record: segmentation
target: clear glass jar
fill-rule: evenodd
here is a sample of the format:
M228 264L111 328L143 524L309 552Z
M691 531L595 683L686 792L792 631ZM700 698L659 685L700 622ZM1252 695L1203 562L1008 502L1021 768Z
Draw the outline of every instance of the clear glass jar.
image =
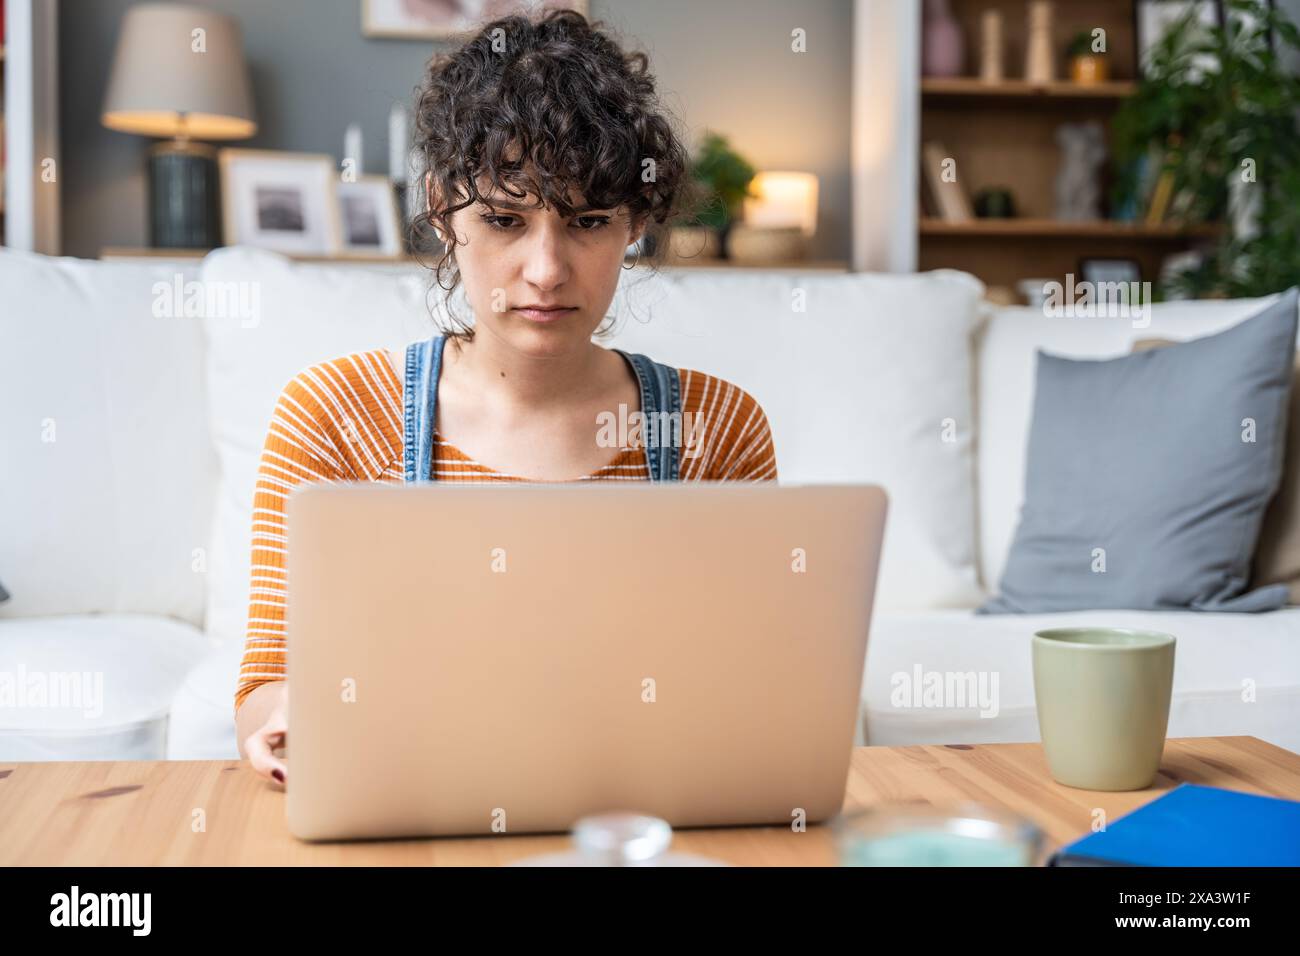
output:
M573 828L572 837L575 849L569 852L541 855L518 861L513 865L532 866L724 866L723 862L693 855L668 852L672 839L672 828L666 821L655 817L626 812L617 812L586 817L578 821Z

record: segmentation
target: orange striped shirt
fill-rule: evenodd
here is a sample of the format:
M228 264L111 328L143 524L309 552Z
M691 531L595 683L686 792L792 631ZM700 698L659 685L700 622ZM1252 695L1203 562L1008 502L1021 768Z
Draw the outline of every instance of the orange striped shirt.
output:
M253 505L250 603L245 647L235 698L235 710L258 685L286 678L286 502L294 486L310 482L374 481L400 483L404 480L403 384L384 349L336 358L304 369L286 385L275 407L260 461ZM695 420L699 444L681 458L680 476L683 481L756 481L777 479L775 451L766 415L752 396L729 382L697 371L679 370L683 420L689 415ZM500 472L478 462L449 443L435 430L433 474L437 482L535 481ZM602 468L577 480L649 480L644 447L624 447Z

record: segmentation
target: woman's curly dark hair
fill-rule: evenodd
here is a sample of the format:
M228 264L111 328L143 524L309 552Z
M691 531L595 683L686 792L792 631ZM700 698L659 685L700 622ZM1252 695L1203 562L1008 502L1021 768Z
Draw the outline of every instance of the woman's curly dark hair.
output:
M671 218L702 198L690 175L688 155L659 103L645 53L624 51L597 23L572 10L551 10L536 18L515 15L491 21L454 51L431 58L416 100L417 195L422 200L410 226L410 243L417 252L441 247L434 235L438 230L447 240L433 269L436 284L450 296L461 278L454 256L457 238L450 222L453 213L483 200L477 182L482 175L497 189L519 200L532 194L567 218L575 213L568 197L573 190L593 209L626 207L633 224L644 220L653 244ZM454 318L453 337L472 338L472 329ZM430 208L429 195L438 197L437 208Z

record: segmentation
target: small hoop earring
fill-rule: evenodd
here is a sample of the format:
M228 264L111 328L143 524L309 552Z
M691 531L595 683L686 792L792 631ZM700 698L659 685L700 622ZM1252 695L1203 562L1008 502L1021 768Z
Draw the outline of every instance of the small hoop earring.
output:
M641 250L639 246L636 251L636 257L630 266L625 264L620 267L621 268L629 271L639 265L641 254Z

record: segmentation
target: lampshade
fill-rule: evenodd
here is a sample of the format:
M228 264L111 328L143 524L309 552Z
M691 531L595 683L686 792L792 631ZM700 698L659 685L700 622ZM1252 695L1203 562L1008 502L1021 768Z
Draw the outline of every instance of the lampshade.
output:
M229 16L193 6L174 4L143 4L129 8L123 18L101 120L109 129L158 137L183 136L196 139L223 140L247 138L256 132L248 75L242 51L242 35L238 23Z
M747 197L744 202L744 220L747 226L757 228L800 228L805 236L811 237L815 233L817 224L818 180L814 174L794 172L760 172L752 179L751 190L757 198Z

